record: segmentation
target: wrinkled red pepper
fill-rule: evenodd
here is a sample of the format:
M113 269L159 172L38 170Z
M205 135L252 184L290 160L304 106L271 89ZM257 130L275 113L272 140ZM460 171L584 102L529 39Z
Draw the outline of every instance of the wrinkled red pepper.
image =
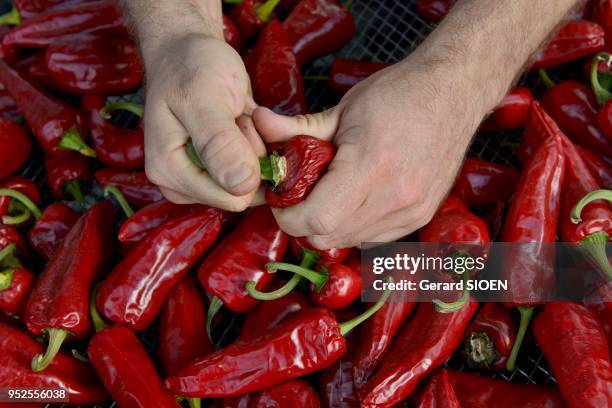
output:
M514 192L520 173L515 169L502 165L470 157L467 157L456 180L452 191L456 195L470 208L479 207L497 203L499 201L505 202L511 197Z
M284 408L296 407L305 408L320 408L321 406L317 393L305 380L290 380L266 389L255 394L251 398L251 408L258 408L273 407Z
M595 22L599 24L603 29L605 33L605 38L606 48L610 50L612 43L612 2L609 0L595 0L591 2L590 19Z
M4 85L9 93L16 102L20 110L46 153L55 157L67 157L72 149L86 156L95 157L95 151L85 144L83 137L86 133L86 129L82 115L79 111L60 100L50 96L43 92L0 59L0 80Z
M601 187L607 189L612 189L612 165L608 164L605 160L592 150L584 148L578 145L575 145L583 160Z
M53 203L44 210L40 218L30 230L28 233L28 240L32 248L42 257L47 261L51 259L55 251L62 243L70 230L79 218L79 214L63 203Z
M265 28L266 24L270 22L274 9L278 4L280 0L267 0L262 2L255 0L244 0L232 8L229 17L236 26L245 42L249 43L256 39L259 32Z
M14 243L0 249L0 311L12 316L21 317L22 313L35 281L35 275L30 271L24 268L17 260L15 253L18 249Z
M88 354L92 365L100 377L105 386L120 407L157 407L161 408L172 407L176 408L180 406L174 397L165 388L153 364L146 351L132 331L122 326L115 326L104 329L93 336L89 343Z
M478 303L470 300L464 307L453 313L442 313L437 311L432 303L421 303L412 321L397 335L395 340L380 363L380 367L359 391L360 400L363 406L391 407L404 400L414 391L420 380L436 368L444 363L461 343L465 331L471 319L478 308Z
M88 2L97 1L95 0L12 0L14 8L10 13L17 15L12 19L16 19L14 23L5 23L7 24L18 25L21 21L26 21L34 17L48 12L54 10L79 6Z
M337 51L350 41L355 32L355 24L350 11L336 0L301 0L293 9L283 23L299 64L302 65L315 58Z
M87 118L90 130L92 143L97 155L97 160L109 167L127 170L141 170L144 166L144 133L142 120L136 129L121 128L113 124L107 117L103 116L101 111L106 107L106 98L101 96L94 96L92 95L83 97L81 104L82 109ZM112 108L114 104L107 105ZM121 102L115 105L120 106Z
M482 124L480 130L487 132L498 132L526 127L531 105L534 100L533 96L529 88L523 87L517 87L512 89L506 94L502 100Z
M449 376L447 370L441 370L433 376L419 400L418 408L462 408L450 382Z
M504 370L513 345L516 337L516 326L513 318L508 309L497 303L486 303L477 314L475 318L469 326L465 340L464 355L466 361L469 366L476 369L499 371Z
M54 158L49 156L45 157L45 167L47 182L54 197L58 199L65 199L74 198L81 204L86 203L81 188L81 184L90 184L93 180L86 158L80 155L76 155L69 158Z
M236 26L228 16L224 15L223 18L223 26L224 38L227 43L234 48L237 52L241 52L243 47L243 40L241 35Z
M600 324L593 313L580 304L568 303L549 303L545 306L544 311L535 318L533 326L533 333L550 366L559 386L560 392L569 408L603 407L612 405L612 370L606 337Z
M341 96L350 90L353 86L377 72L391 65L387 63L375 62L338 58L332 62L328 86L336 95Z
M332 143L310 136L295 136L277 148L270 156L260 158L260 163L262 179L271 182L271 188L266 190L266 201L272 208L285 208L293 205L305 199L333 159L336 149Z
M424 18L428 22L436 24L440 22L448 13L456 1L457 0L416 0L416 9L420 16Z
M584 20L574 20L566 23L561 29L545 47L536 52L532 69L543 69L558 66L598 52L604 48L605 42L604 38L605 34L603 28L596 23Z
M81 339L87 336L91 330L91 324L89 316L89 299L92 286L109 264L112 253L112 226L114 215L114 206L109 200L103 200L94 206L77 221L68 234L52 261L48 263L38 279L26 306L24 318L29 331L35 335L48 335L49 341L48 348L44 355L37 355L32 361L32 368L36 371L44 370L53 360L65 338Z
M27 132L20 126L8 119L0 119L0 144L2 148L0 151L0 180L18 171L28 158L32 144L31 139Z
M203 206L198 209L170 220L156 229L119 263L105 279L99 290L96 301L97 307L101 314L113 322L127 326L133 330L139 331L147 328L158 314L170 290L215 242L221 227L221 210Z
M129 204L137 208L141 208L161 200L164 198L158 186L149 181L144 171L129 172L120 170L107 168L97 171L94 176L97 182L103 186L115 186L120 190Z
M86 364L75 359L67 354L60 352L46 370L41 372L33 371L30 365L33 357L43 352L43 346L25 333L15 328L0 323L0 347L3 351L0 355L0 388L60 388L66 390L70 404L98 404L109 400L109 395L99 381L94 371Z
M40 194L38 188L34 182L29 179L22 176L12 176L0 182L0 223L18 228L28 225L32 219L40 216L37 206L40 202Z
M42 51L37 51L26 57L11 62L11 66L26 77L34 81L34 83L42 87L47 90L55 90L56 88L47 71L45 60L45 53Z
M71 37L54 42L47 47L45 54L45 63L46 69L51 79L57 88L66 92L82 94L113 95L128 93L139 87L142 82L144 69L139 54L139 50L136 44L128 39L83 35L75 38Z
M254 52L249 56L247 65L256 101L260 104L282 114L291 115L302 114L306 112L306 106L303 83L300 69L282 24L277 21L272 21L260 35Z
M18 249L18 254L22 260L27 260L29 257L29 251L28 247L19 231L12 227L8 226L4 226L0 225L0 249L4 248L11 244L16 244Z
M318 382L320 399L322 408L359 408L360 404L353 376L354 369L352 358L352 353L355 348L356 342L361 330L357 333L349 335L347 339L347 353L329 367L321 371Z
M523 138L523 140L518 150L517 155L518 159L524 164L528 162L529 158L533 155L545 140L552 136L561 132L557 124L542 107L539 102L534 101L530 110L527 126Z

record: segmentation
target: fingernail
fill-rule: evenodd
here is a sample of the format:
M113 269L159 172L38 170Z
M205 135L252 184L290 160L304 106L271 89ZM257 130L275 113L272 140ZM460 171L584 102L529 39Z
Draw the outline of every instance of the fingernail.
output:
M253 171L250 167L245 164L241 164L241 165L237 167L231 171L227 174L225 179L227 187L234 188L239 186L246 181L253 175Z

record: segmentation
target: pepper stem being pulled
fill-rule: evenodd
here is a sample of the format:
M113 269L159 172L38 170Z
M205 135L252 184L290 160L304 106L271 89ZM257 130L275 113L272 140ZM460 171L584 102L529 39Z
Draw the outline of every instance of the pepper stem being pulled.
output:
M10 287L13 277L14 273L14 269L7 269L0 271L0 291L6 290Z
M375 304L359 316L345 322L339 324L340 330L342 335L344 336L354 328L368 319L381 309L389 297L392 292L387 288ZM390 276L387 280L390 284L393 280Z
M110 120L113 112L120 110L127 111L141 118L144 116L144 105L132 102L124 101L119 100L119 101L110 102L102 108L99 112L100 116L105 119Z
M212 321L223 305L223 301L219 298L217 296L213 296L210 301L209 307L207 313L206 324L206 328L208 337L211 344L215 345L211 335Z
M42 215L41 211L35 203L28 197L24 194L15 190L6 188L0 188L0 196L7 196L18 201L20 203L34 216L36 220L40 219ZM4 216L3 219L4 222Z
M280 0L267 0L260 4L255 7L255 11L258 16L262 22L268 23L271 19L273 11L280 2Z
M193 139L191 138L190 137L185 147L187 156L191 161L192 163L202 170L205 170L205 166L195 148L193 143Z
M516 367L516 361L529 325L533 315L535 308L528 306L518 306L517 308L520 314L520 322L516 337L510 354L507 361L506 366L507 371L514 371Z
M66 338L71 333L64 329L50 328L45 330L49 336L49 340L47 348L44 355L40 354L35 355L31 363L32 370L36 372L44 370L50 365L59 351L62 344Z
M87 145L81 136L80 132L76 126L74 126L69 129L65 131L61 138L60 142L58 143L57 147L67 150L72 150L76 151L85 156L94 158L97 156L94 149Z
M541 69L539 70L538 71L538 75L544 84L547 89L555 88L556 84L555 83L550 77L545 69Z
M21 16L19 11L16 6L13 5L10 11L2 15L0 15L0 25L19 25L21 22Z
M471 332L465 342L464 353L468 364L471 368L478 369L489 369L493 363L499 359L499 354L489 336L484 332Z
M272 185L272 189L275 189L285 178L287 174L287 162L285 157L281 156L275 151L271 155L259 157L259 161L262 180L269 181Z
M280 262L266 264L266 268L270 273L274 273L280 270L292 272L308 280L313 283L317 292L319 292L328 280L329 276L327 272L327 268L322 268L322 272L317 272L313 270L296 265L288 263Z
M599 80L599 63L602 62L606 63L609 67L612 63L612 55L605 52L601 52L594 57L591 66L591 71L590 75L591 85L597 101L600 106L603 106L608 100L612 98L612 94L606 89L602 86Z
M97 296L101 283L98 283L92 291L89 302L90 308L90 314L94 328L96 333L104 330L107 326L96 307L96 300Z
M464 272L462 277L463 285L463 289L460 298L453 302L445 302L438 299L431 300L436 310L442 313L451 313L455 312L459 310L465 306L469 300L469 291L467 287L468 278L470 277L468 271Z
M120 190L116 186L110 185L106 185L103 190L105 197L113 197L117 202L127 218L131 217L134 213L134 211L129 204Z

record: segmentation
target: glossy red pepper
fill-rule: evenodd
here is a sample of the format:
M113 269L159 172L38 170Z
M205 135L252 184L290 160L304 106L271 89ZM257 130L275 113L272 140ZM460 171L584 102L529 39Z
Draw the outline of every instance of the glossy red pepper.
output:
M28 247L19 231L12 227L8 226L4 226L0 225L0 249L4 248L11 244L16 244L18 249L18 254L20 258L26 260L29 258L29 251Z
M252 408L269 408L273 407L280 408L291 408L295 407L306 408L320 408L321 406L317 393L305 380L291 380L271 387L257 393L252 396L250 406Z
M46 153L55 157L67 157L72 149L84 155L95 157L95 151L86 145L82 137L86 132L83 118L80 112L59 99L49 96L28 80L23 77L3 60L0 60L0 80L17 104L24 117Z
M260 157L261 177L271 183L271 188L266 190L266 201L272 208L286 208L304 200L320 178L335 155L336 149L332 143L310 136L295 136L280 146L268 157Z
M54 197L58 199L66 199L73 198L81 203L85 202L80 184L91 184L93 178L85 157L78 155L67 158L54 158L50 156L45 156L45 171L48 184Z
M29 179L22 176L12 176L0 182L0 223L18 228L28 225L32 219L40 216L37 206L40 202L40 194L37 185ZM24 195L30 202L26 200L22 202ZM27 208L34 208L33 213ZM21 193L15 197L15 192Z
M15 256L15 254L18 249L16 244L10 244L0 250L0 311L4 313L18 318L21 317L23 309L32 289L35 279L34 274L30 271L22 267L22 266Z
M21 127L8 119L0 119L0 144L2 148L0 152L0 180L18 171L28 158L32 144L31 139L27 132Z
M533 96L529 88L523 87L517 87L512 89L506 94L502 100L482 124L480 130L487 132L499 132L514 129L518 129L526 127L531 105L534 100Z
M440 22L448 13L456 1L457 0L416 0L416 9L420 16L424 18L428 22L436 24Z
M116 126L108 118L103 116L101 111L107 106L105 97L91 95L83 97L81 104L82 109L87 118L90 130L92 143L97 155L97 160L109 167L127 170L141 170L144 166L144 132L142 120L136 129L129 129ZM121 106L120 102L117 106Z
M255 40L260 31L263 30L267 23L271 20L274 9L278 4L280 0L267 0L262 2L255 0L244 0L232 8L229 17L238 29L245 42L249 43Z
M596 116L596 124L598 128L608 139L612 139L612 101L607 101L599 111Z
M534 101L530 110L527 126L523 138L522 142L517 153L517 157L523 164L527 163L529 159L545 140L554 135L561 133L558 125L543 109L539 102Z
M28 335L18 329L0 323L0 349L4 352L0 353L0 388L58 388L66 390L70 404L95 404L102 403L108 400L109 396L100 383L94 371L86 364L75 359L67 354L60 352L46 370L41 372L33 371L30 365L33 357L43 352L43 346Z
M479 304L474 301L469 301L464 307L453 313L445 313L437 312L432 303L421 303L412 321L397 335L395 340L380 363L380 367L358 392L362 406L390 407L404 400L414 391L420 380L436 368L444 363L461 343L465 331Z
M561 394L569 408L581 408L610 406L612 402L612 370L606 337L600 324L593 313L583 306L575 303L548 303L542 312L534 319L533 332L537 342L544 354L558 383Z
M352 248L333 248L325 250L318 250L312 246L306 237L291 237L290 242L290 247L294 256L299 259L301 258L303 249L315 252L320 256L320 261L322 264L339 263L343 262L348 256Z
M51 259L55 251L61 244L70 230L77 221L79 217L78 213L68 206L62 203L53 203L44 210L40 218L28 232L28 240L32 248L42 257L47 261Z
M225 41L237 51L241 53L243 46L243 41L242 36L233 22L228 16L224 15L223 18L223 27L224 37Z
M293 9L283 23L299 64L302 65L315 58L337 51L350 41L355 32L355 24L350 11L336 0L301 0Z
M582 159L586 165L601 187L607 189L612 189L612 165L608 164L605 160L592 150L584 148L576 144L575 147L579 152Z
M3 87L0 91L0 118L7 119L11 121L15 121L15 119L21 115L21 113L14 100Z
M144 171L129 172L120 170L107 168L97 171L94 176L97 182L103 186L115 186L120 190L129 204L137 208L141 208L164 199L158 186L149 181Z
M114 95L128 93L138 88L142 82L144 69L140 58L138 46L129 39L93 36L86 35L75 38L68 38L53 42L45 51L45 63L46 69L51 79L57 88L65 92L82 94L107 95Z
M155 368L146 351L132 331L122 326L115 326L104 329L93 336L89 343L88 354L92 365L107 389L120 407L157 407L161 408L172 407L180 407L175 398L166 390Z
M608 283L604 285L600 285L595 292L596 297L595 301L588 300L584 302L585 306L596 315L599 321L602 325L602 327L607 338L610 355L612 356L612 285Z
M275 275L270 273L265 268L266 263L279 261L283 256L287 248L289 239L277 224L269 207L261 206L252 209L234 230L226 237L207 255L198 271L198 279L207 292L218 298L216 307L218 311L220 301L231 310L238 313L245 313L252 310L259 302L250 296L246 289L246 282L255 281L257 290L264 290L270 287ZM215 309L212 305L210 309Z
M170 220L158 227L117 265L104 281L99 290L96 303L101 314L113 322L124 325L136 331L146 329L156 317L171 289L215 242L221 227L221 210L203 206L198 209Z
M258 103L280 113L290 115L302 114L306 112L306 106L303 83L300 68L293 53L292 48L282 24L277 21L272 21L260 35L255 49L248 59L247 65L255 98Z
M564 81L546 92L542 100L542 107L554 120L562 131L575 142L583 146L594 150L607 157L612 157L612 140L606 138L604 134L596 126L596 116L599 109L592 91L586 85L573 81Z
M605 42L604 38L605 34L603 28L596 23L584 20L574 20L566 23L545 47L536 52L532 69L540 69L558 66L598 52L604 48Z
M591 2L590 19L595 22L599 24L603 29L605 33L605 38L606 48L609 49L612 44L612 1L608 0L595 0Z
M328 86L336 95L341 96L350 90L353 86L377 72L391 65L387 63L375 62L338 58L332 62Z
M14 25L18 25L21 21L26 21L41 14L54 10L79 6L88 2L97 1L95 0L14 0L12 2L15 9L10 12L16 15L16 20Z
M37 51L26 57L17 59L17 60L11 62L11 66L26 77L34 81L34 83L48 90L55 90L56 87L50 77L46 67L45 58L45 53L42 51Z
M474 158L468 157L465 161L461 170L456 180L452 191L457 196L470 208L479 207L497 203L499 201L505 202L511 197L514 192L520 173L515 169L502 165Z
M508 309L497 303L486 303L477 314L475 318L469 326L465 339L464 356L467 363L470 367L477 369L499 371L505 369L507 360L509 356L516 337L516 325L513 318Z
M514 346L507 362L507 369L512 371L534 310L534 306L540 303L536 297L538 293L554 293L555 287L554 252L540 244L555 242L560 209L561 189L564 181L566 160L561 135L552 133L542 144L529 160L524 169L516 191L511 202L502 234L502 242L533 243L532 245L522 245L516 248L502 268L501 276L508 281L514 303L506 304L510 306L517 305L521 315L521 319Z
M506 381L502 381L470 373L447 370L449 380L462 407L479 408L514 408L519 407L542 408L563 408L565 405L557 389L553 387L522 384Z
M89 314L89 304L90 292L94 283L105 270L109 263L112 255L112 223L114 216L114 207L110 201L104 199L94 206L77 221L68 234L52 261L48 263L38 279L26 306L24 317L28 330L35 335L49 335L49 344L45 354L36 356L32 361L32 368L36 371L44 370L53 360L65 338L81 339L86 337L92 329Z
M462 408L450 382L448 372L445 370L441 370L433 376L419 400L418 408Z

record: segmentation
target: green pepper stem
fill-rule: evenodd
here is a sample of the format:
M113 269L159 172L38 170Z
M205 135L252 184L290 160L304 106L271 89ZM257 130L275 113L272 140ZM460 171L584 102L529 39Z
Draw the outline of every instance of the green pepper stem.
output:
M24 194L15 190L6 188L0 188L0 196L7 196L12 198L16 200L23 205L26 209L32 213L37 220L41 218L42 214L41 210L38 207L31 199Z
M194 146L193 141L190 137L185 147L187 156L191 161L191 162L199 168L205 171L205 167Z
M229 4L240 4L244 1L242 0L223 0L224 3Z
M14 273L14 269L7 269L0 271L0 291L6 290L10 287L13 277Z
M110 102L102 108L99 112L100 116L105 119L111 119L111 114L116 111L121 110L127 111L141 118L144 116L144 105L132 102L124 101L119 100L119 101Z
M255 7L255 11L258 16L262 22L267 23L271 20L272 14L277 5L280 3L280 0L266 0L265 2L260 4Z
M605 230L585 236L581 241L579 246L587 255L591 257L600 268L608 277L610 279L612 279L612 267L607 256L606 249L606 244L608 243L610 236Z
M131 217L134 213L134 211L129 204L120 190L116 186L110 185L106 185L103 190L105 198L106 197L112 196L117 202L127 218Z
M0 25L19 25L21 22L21 16L19 10L13 5L10 11L2 15L0 15Z
M555 83L550 77L545 69L541 69L539 70L538 71L538 75L544 84L547 89L555 88L556 84Z
M189 398L185 398L190 408L201 408L201 399L199 398L191 397L187 397Z
M510 354L507 361L506 368L509 371L514 371L516 367L516 361L529 325L533 315L535 308L528 306L518 306L517 308L520 314L520 322L516 337Z
M104 330L107 326L96 307L96 300L101 283L97 283L92 291L89 302L90 308L90 314L94 328L96 333Z
M606 63L609 67L612 63L612 55L605 52L601 52L594 57L591 66L591 71L590 75L591 85L597 101L600 106L603 106L608 100L612 98L612 94L606 89L602 86L599 80L599 63L602 62Z
M77 350L75 349L71 349L71 353L74 358L82 362L86 363L90 363L90 360L84 355Z
M31 364L32 370L36 372L46 369L52 362L59 351L61 346L66 338L71 333L64 329L50 328L45 330L49 336L49 340L47 348L44 354L38 354L33 357Z
M457 311L461 309L468 303L469 299L469 291L467 285L469 275L468 271L464 272L462 277L463 285L464 286L460 298L453 302L446 303L438 299L431 300L436 310L442 313L452 313Z
M87 208L87 203L84 197L81 189L79 180L74 180L67 181L64 185L64 191L76 200L83 208Z
M0 265L6 268L17 268L22 266L20 261L15 255L18 248L16 244L12 243L0 250Z
M345 322L339 324L340 332L344 336L353 329L357 326L365 321L376 313L380 310L389 297L392 292L387 288L375 304L359 316ZM393 282L393 279L389 277L387 281L389 282Z
M285 178L287 174L287 166L286 157L280 156L277 152L273 152L270 156L263 156L259 158L261 176L262 180L269 181L272 185L272 189L275 189Z
M83 139L80 134L80 132L76 126L74 126L64 132L57 147L67 150L72 150L76 151L85 156L95 158L96 154L95 150L88 146Z
M331 78L330 77L329 75L306 75L308 76L303 76L303 80L306 81L327 81Z
M572 223L577 224L582 221L581 217L582 209L593 201L600 200L606 200L612 203L612 190L600 189L591 192L587 194L581 199L578 202L573 208L570 215Z
M223 301L219 298L217 296L213 296L210 301L209 307L207 312L206 325L207 334L210 342L216 346L213 341L211 333L212 325L212 321L223 305Z
M26 209L24 209L20 214L16 215L6 215L2 217L2 220L3 224L8 225L18 225L24 223L30 219L31 215L32 215L30 211Z
M270 273L274 273L281 270L292 272L308 280L314 284L317 292L319 292L328 280L329 276L326 268L321 268L325 270L322 272L317 272L310 269L306 268L296 265L288 263L280 262L266 264L266 268Z

